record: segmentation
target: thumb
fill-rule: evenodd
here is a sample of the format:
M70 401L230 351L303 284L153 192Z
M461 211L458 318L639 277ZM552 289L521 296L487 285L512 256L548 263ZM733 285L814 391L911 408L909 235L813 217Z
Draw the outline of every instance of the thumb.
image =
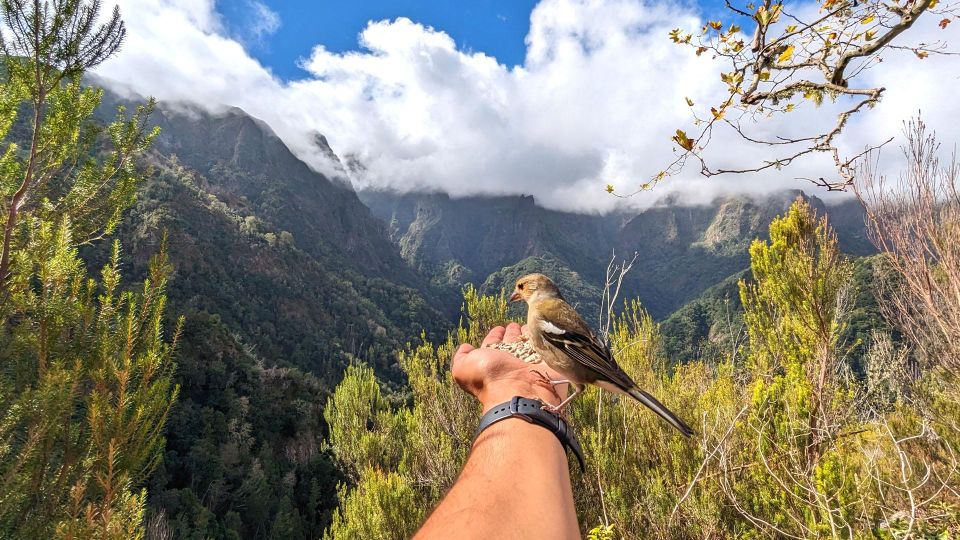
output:
M462 343L459 347L455 353L453 358L453 362L455 363L475 349L471 344L467 343Z

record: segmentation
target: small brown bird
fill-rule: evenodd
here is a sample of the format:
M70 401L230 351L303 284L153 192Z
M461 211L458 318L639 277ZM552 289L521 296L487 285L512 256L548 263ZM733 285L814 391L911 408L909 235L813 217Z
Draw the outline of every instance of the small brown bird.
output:
M574 385L574 392L557 406L544 406L554 412L559 412L575 397L585 389L585 384L593 384L609 391L630 396L648 407L677 429L686 437L693 436L693 430L655 398L638 387L634 381L617 364L608 347L599 340L578 313L564 300L555 284L547 277L541 274L530 274L520 278L516 283L510 302L524 300L528 306L528 342L546 364L565 379L549 382L554 385L568 383Z

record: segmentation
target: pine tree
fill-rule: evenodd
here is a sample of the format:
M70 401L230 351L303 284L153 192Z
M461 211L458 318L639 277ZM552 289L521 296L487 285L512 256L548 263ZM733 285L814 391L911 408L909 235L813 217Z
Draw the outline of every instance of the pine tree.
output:
M102 97L102 91L82 85L82 74L115 53L126 33L117 9L99 26L100 0L0 0L2 71L0 79L0 224L4 236L0 248L0 538L141 538L146 494L140 487L158 460L164 443L163 424L177 392L171 381L173 344L164 336L165 290L169 268L164 248L151 262L149 276L138 291L125 290L121 285L119 244L97 280L91 279L77 249L110 233L133 200L140 177L134 159L145 150L157 132L146 129L151 102L128 119L121 108L116 121L103 127L91 118Z

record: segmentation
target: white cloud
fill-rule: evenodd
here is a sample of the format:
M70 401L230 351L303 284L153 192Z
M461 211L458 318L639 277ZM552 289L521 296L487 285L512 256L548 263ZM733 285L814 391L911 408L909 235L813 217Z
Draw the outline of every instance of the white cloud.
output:
M257 0L248 0L249 7L251 12L251 21L248 31L257 41L261 40L267 36L274 34L281 26L281 19L278 13L272 10L265 4Z
M701 24L696 14L671 2L646 3L636 0L542 0L532 12L525 65L509 69L484 53L459 51L449 35L406 19L371 22L360 36L361 52L333 53L318 45L302 64L310 76L296 82L282 82L249 56L240 43L226 37L211 0L120 0L129 28L129 38L120 55L100 68L100 74L163 100L189 100L212 107L221 104L237 106L268 122L296 153L319 169L328 166L310 144L313 130L325 134L338 155L355 155L367 168L357 183L408 189L438 189L457 195L484 193L532 193L542 204L565 209L606 210L617 202L602 191L606 182L628 191L672 160L671 133L691 122L684 95L701 104L716 103L724 91L719 79L719 65L670 43L665 34L675 26L697 28ZM888 93L879 107L851 123L844 144L851 150L899 133L901 121L920 109L951 145L956 140L959 103L944 97L942 89L955 86L958 63L951 57L932 57L921 62L908 54L891 57L866 77L882 76ZM640 195L630 202L645 205L668 189L678 189L699 200L724 192L812 186L794 178L827 175L833 166L818 157L781 172L703 179L692 168L653 194ZM715 138L710 155L719 164L756 163L760 152L725 133ZM830 115L805 113L759 126L765 131L812 129L817 118L830 122ZM935 20L917 22L935 27Z

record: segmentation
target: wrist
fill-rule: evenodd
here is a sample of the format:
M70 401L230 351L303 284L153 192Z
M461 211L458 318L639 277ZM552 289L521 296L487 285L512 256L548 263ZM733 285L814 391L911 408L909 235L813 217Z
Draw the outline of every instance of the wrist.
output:
M561 401L561 397L553 387L543 381L529 381L506 380L490 382L477 397L482 405L484 415L493 407L510 400L515 396L520 396L532 399L537 399L551 405L558 405Z
M514 422L506 432L518 435L520 430L524 430L523 424L541 429L551 434L560 444L562 449L568 448L575 454L582 470L584 466L582 450L574 433L565 419L551 412L544 411L542 401L520 396L515 396L507 401L494 405L480 420L475 438L475 444L481 440L486 432L500 424L512 419L523 419L522 423Z

